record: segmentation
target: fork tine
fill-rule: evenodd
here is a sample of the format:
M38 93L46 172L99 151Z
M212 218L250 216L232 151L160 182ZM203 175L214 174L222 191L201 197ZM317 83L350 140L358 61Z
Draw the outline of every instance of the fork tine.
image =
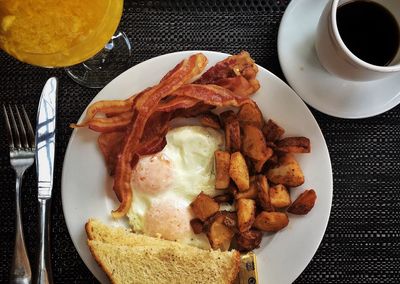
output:
M12 129L15 135L15 138L13 135L14 141L14 143L15 147L20 148L21 146L20 138L18 129L13 112L11 107L9 104L9 109L10 113Z
M25 127L23 122L18 108L17 105L14 105L16 111L18 123L20 127L19 127L21 138L20 136L21 140L22 147L27 148L31 147L28 144Z
M24 117L26 123L25 124L27 128L27 139L29 143L31 148L34 148L35 146L35 141L34 132L31 123L27 114L25 110L24 105L22 105L22 110Z
M8 136L9 144L10 147L14 148L14 145L12 133L10 123L7 112L5 105L3 103L3 111L6 123L7 132Z

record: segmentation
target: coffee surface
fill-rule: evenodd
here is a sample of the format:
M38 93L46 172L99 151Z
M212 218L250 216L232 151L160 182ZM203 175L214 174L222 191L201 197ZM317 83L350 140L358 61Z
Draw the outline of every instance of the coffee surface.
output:
M362 60L371 64L382 66L389 65L396 55L399 49L400 33L399 25L393 15L386 8L379 4L371 1L363 1L359 0L344 4L337 9L337 22L339 33L344 43L353 54Z

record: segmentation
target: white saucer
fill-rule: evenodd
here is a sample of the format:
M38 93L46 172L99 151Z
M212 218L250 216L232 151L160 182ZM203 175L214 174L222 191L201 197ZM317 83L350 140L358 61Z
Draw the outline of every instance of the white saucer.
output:
M319 63L314 46L316 30L319 18L328 0L292 0L285 12L280 25L278 37L278 51L280 63L284 74L290 85L305 102L321 112L334 116L344 118L364 118L380 114L392 108L400 103L400 73L381 80L366 82L354 82L341 79L327 72Z

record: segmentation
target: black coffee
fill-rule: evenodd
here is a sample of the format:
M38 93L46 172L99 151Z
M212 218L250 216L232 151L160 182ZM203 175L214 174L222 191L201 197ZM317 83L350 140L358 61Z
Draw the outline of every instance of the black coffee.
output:
M344 4L337 9L337 22L339 33L345 44L354 55L363 60L371 64L383 66L388 65L394 58L399 48L400 40L400 29L393 15L383 6L375 2L358 0Z

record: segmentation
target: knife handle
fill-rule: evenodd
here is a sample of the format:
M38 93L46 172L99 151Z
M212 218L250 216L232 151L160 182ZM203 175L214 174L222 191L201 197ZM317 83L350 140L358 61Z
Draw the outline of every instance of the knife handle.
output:
M50 199L39 199L39 230L40 236L39 251L38 260L37 275L35 281L36 284L52 284L53 282L51 270L50 252L49 239L49 223Z

